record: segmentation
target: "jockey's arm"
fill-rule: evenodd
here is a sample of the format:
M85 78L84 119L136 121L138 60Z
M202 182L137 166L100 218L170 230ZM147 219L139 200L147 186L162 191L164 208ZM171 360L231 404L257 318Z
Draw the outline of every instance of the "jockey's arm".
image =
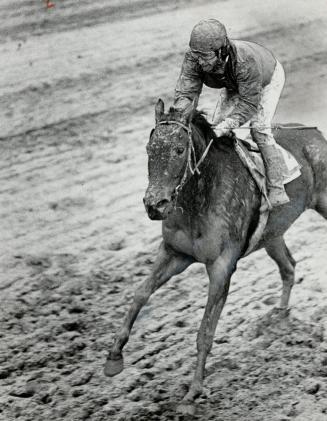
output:
M182 111L186 109L188 105L192 102L195 97L199 97L201 93L203 84L201 76L201 71L195 59L191 55L188 50L185 55L180 75L177 82L175 90L174 107Z
M238 63L236 70L236 76L238 88L238 92L239 100L235 107L231 111L222 122L217 125L213 122L217 136L220 136L230 131L230 130L241 126L252 118L257 112L262 90L262 74L255 60L250 57L247 59L249 60Z

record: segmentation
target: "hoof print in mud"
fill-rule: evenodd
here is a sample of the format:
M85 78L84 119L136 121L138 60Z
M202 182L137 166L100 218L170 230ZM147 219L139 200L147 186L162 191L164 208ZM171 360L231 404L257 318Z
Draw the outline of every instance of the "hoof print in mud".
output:
M188 417L193 417L195 414L195 405L190 403L182 403L178 405L176 409L177 414L178 414L184 417L181 419L188 419Z
M109 377L113 377L122 372L124 367L123 358L121 358L116 360L112 359L107 359L106 364L105 362L104 372L105 376Z

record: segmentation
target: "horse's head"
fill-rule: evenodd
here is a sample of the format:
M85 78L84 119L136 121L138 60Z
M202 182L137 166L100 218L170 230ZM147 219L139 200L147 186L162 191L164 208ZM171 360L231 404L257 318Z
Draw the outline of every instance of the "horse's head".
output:
M191 123L195 110L196 104L194 102L182 113L171 107L167 114L164 113L164 103L160 98L155 107L155 116L156 126L151 132L149 141L147 146L149 183L144 199L145 206L150 219L157 220L164 220L172 210L177 192L192 174L188 169L191 157L191 145L190 140L194 133L191 133Z

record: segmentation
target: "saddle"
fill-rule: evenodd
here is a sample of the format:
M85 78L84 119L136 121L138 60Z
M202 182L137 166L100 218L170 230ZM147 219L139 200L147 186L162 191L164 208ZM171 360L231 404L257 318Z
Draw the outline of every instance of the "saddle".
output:
M244 165L248 168L260 190L265 196L267 192L266 181L266 171L262 156L257 145L253 141L249 141L249 139L241 139L237 137L234 137L234 147ZM301 166L290 152L278 144L276 145L281 152L284 160L283 170L284 168L283 177L283 185L287 184L300 176L301 172L300 173Z
M261 203L259 219L257 226L249 240L247 248L243 257L247 256L256 246L261 238L267 223L270 211L266 204L268 196L265 166L261 154L257 145L248 137L241 139L235 135L233 137L234 147L241 161L251 174L261 193ZM286 150L279 145L276 146L281 150L284 160L284 166L283 183L286 184L292 181L301 175L301 166L290 152Z

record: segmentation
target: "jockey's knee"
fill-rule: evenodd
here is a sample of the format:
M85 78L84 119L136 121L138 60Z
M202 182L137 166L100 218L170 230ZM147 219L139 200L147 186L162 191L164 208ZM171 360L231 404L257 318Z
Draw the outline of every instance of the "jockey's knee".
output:
M251 135L253 139L259 147L262 146L275 144L275 140L271 132L271 134L270 134L262 132L263 131L259 129L254 126L252 126L250 130L251 130Z
M255 127L251 127L250 132L251 130L251 135L254 141L255 141L258 146L267 144L266 143L266 134L262 133Z

